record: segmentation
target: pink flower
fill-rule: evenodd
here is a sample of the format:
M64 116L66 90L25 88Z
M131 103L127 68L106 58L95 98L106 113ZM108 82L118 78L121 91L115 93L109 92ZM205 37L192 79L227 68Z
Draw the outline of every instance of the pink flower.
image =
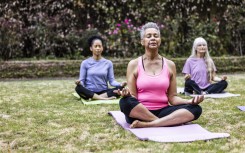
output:
M115 30L114 29L113 34L118 34L118 32L119 31Z
M129 24L129 19L126 19L125 18L124 23Z
M116 26L119 27L122 25L118 23Z

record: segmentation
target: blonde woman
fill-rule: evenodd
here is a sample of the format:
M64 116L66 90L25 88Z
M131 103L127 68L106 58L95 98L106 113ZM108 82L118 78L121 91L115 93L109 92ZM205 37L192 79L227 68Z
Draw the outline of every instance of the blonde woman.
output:
M219 93L223 92L226 88L228 84L226 80L228 76L222 76L220 79L217 75L216 77L216 72L217 70L212 59L211 58L209 54L208 49L207 43L205 39L201 37L197 37L199 38L196 38L193 44L191 56L187 59L183 68L182 72L185 76L184 75L185 81L185 92L193 94L208 94Z

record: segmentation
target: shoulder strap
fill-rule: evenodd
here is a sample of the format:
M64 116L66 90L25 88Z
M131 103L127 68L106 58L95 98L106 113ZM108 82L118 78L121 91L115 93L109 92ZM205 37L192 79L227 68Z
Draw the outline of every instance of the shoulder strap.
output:
M143 56L141 56L142 64L142 66L145 72L144 62L143 61Z

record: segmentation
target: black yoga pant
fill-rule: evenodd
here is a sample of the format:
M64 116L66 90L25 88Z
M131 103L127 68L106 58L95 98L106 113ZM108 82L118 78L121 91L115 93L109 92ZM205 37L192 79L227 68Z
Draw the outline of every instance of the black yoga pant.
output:
M152 113L159 118L161 118L170 114L177 110L181 109L185 109L192 113L194 116L194 120L198 119L200 116L202 112L202 108L198 105L184 104L180 105L172 106L168 106L158 110L148 110ZM138 120L135 118L129 117L129 115L132 109L140 103L136 98L132 97L123 97L125 98L121 98L119 103L121 111L125 114L125 116L127 123L131 124L134 120Z
M110 97L114 96L118 98L120 96L112 91L116 90L120 89L120 90L124 87L119 86L121 87L117 87L109 89L99 92L94 92L90 90L89 90L81 85L80 84L76 86L75 90L79 95L82 98L87 100L88 99L93 97L95 93L99 95L105 93L107 93L108 97Z
M196 93L197 94L201 94L203 90L204 91L207 93L211 94L216 93L220 93L224 91L224 89L226 89L228 85L227 81L223 80L216 83L214 83L210 85L206 88L205 89L201 89L196 83L196 82L190 79L187 79L185 82L185 92L191 93L192 94L194 90Z

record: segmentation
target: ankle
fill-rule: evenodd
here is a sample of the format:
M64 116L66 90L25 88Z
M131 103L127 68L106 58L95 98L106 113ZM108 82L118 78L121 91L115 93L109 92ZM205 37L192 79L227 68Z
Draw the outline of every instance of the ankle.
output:
M205 95L209 93L205 91L204 91L203 90L202 95Z

